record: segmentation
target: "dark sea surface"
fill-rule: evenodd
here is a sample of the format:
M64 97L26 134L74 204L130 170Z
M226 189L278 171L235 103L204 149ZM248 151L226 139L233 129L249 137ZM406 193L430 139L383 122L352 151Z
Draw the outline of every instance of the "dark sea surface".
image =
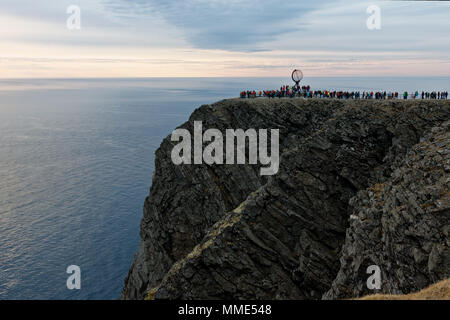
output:
M0 299L119 299L123 283L139 243L139 227L144 199L148 195L154 166L154 153L163 139L175 128L185 122L196 107L225 98L236 97L242 89L274 89L290 82L288 77L284 79L217 78L211 79L108 79L22 80L0 80ZM312 78L304 82L315 88L353 90L450 90L450 78ZM81 290L68 290L66 268L70 265L78 265L81 269Z

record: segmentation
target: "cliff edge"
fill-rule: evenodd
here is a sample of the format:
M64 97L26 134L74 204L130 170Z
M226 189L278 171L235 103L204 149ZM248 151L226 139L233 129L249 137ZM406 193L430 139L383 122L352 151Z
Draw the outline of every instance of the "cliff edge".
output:
M275 176L260 176L259 165L173 165L170 153L175 144L167 137L156 152L155 169L150 195L145 201L140 233L142 241L124 284L121 299L331 299L352 298L376 293L389 294L409 294L449 277L450 183L450 101L349 100L259 99L233 99L199 107L181 127L193 132L194 121L202 121L204 129L280 129L280 169ZM368 290L366 267L374 265L381 269L381 286L379 290Z

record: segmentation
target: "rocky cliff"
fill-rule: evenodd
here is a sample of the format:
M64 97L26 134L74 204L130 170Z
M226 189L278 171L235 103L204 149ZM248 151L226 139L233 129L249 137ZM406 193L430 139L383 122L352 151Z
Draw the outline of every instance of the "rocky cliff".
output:
M203 121L203 129L280 129L280 170L275 176L259 176L259 165L173 165L170 154L175 144L167 137L156 152L155 171L149 197L145 201L140 233L142 240L126 280L122 294L123 299L320 299L350 298L376 293L405 294L422 289L435 282L449 277L450 165L450 101L360 101L284 99L271 100L265 99L243 100L233 99L199 107L182 127L193 133L193 121ZM372 264L381 268L381 290L368 290L366 269Z

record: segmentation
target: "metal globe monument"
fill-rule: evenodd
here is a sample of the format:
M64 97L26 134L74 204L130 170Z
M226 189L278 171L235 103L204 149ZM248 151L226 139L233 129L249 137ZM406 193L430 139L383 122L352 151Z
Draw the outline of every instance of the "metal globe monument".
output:
M294 69L291 76L292 79L295 83L296 92L300 90L300 83L303 78L303 73L302 71L298 69Z

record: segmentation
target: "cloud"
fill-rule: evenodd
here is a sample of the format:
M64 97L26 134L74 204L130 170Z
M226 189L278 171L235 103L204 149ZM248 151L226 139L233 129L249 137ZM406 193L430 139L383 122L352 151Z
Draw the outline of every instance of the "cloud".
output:
M188 42L196 48L205 49L217 49L235 51L259 51L274 50L265 44L270 42L280 36L300 30L306 26L302 19L306 14L320 7L325 1L295 1L275 2L267 0L251 0L247 1L227 0L187 0L183 1L175 0L103 0L105 8L123 16L146 17L151 20L153 16L159 16L178 28Z
M0 5L0 32L1 46L0 61L2 73L14 76L51 75L73 76L87 74L107 76L257 76L284 75L293 67L302 67L309 75L362 74L450 74L450 44L448 40L450 2L351 0L288 1L284 2L246 0L94 0L1 0ZM70 4L78 4L82 11L82 28L78 31L71 31L66 28L67 8ZM382 29L374 31L366 29L367 16L366 7L375 3L381 7ZM16 56L24 60L13 60Z

